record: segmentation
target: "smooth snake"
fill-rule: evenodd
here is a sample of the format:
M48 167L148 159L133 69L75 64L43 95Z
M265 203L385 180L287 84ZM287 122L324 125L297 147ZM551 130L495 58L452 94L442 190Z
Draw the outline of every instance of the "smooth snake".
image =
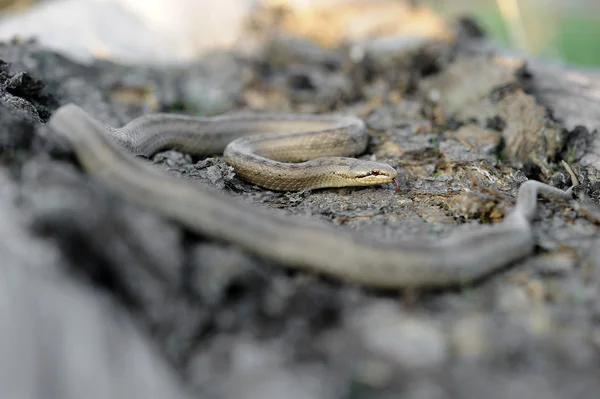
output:
M131 121L121 128L108 128L120 144L135 154L150 156L163 149L174 149L197 155L213 155L223 153L224 161L234 168L236 175L264 188L284 191L353 186L367 186L389 182L395 179L397 170L386 164L349 158L366 150L368 138L364 121L353 116L270 113L226 115L206 118L162 113L144 115Z
M356 131L365 129L356 117L328 116L315 117L286 114L279 117L275 114L198 118L168 114L152 114L143 116L118 129L106 127L78 106L69 104L59 108L48 122L51 128L70 142L79 162L85 170L113 191L134 203L151 209L201 235L226 242L285 266L329 276L352 283L381 288L408 288L452 286L467 283L496 271L532 253L535 245L530 222L535 212L538 194L553 199L568 200L572 198L571 190L564 191L534 180L525 181L519 188L515 206L500 222L452 234L434 241L423 240L390 244L382 243L321 224L263 209L213 189L177 178L132 155L131 151L148 155L167 146L198 152L208 153L222 151L223 142L231 141L245 131L271 133L273 142L264 134L239 138L232 151L225 149L225 158L239 174L236 162L251 165L258 163L262 169L249 168L241 173L246 180L279 190L301 189L308 179L301 177L303 163L291 164L286 162L305 161L309 156L328 157L328 146L334 156L348 155L348 147L354 147L358 153L366 147L366 138L357 137ZM396 175L395 170L388 165L344 158L340 168L345 171L353 169L360 178L376 178L375 183L391 181ZM342 132L356 142L348 146L336 139L325 140L328 133ZM337 162L324 159L325 174L332 174ZM300 150L292 149L304 137L309 137L312 143ZM215 136L212 149L201 139ZM326 187L323 177L316 180L317 187ZM348 186L364 184L345 179ZM340 179L335 177L332 186L340 186ZM286 182L277 186L278 175Z

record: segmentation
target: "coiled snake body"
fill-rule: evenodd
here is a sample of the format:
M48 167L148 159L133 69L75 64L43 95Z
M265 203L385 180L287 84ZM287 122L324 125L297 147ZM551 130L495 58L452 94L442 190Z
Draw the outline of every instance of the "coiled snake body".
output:
M322 116L295 114L266 114L243 114L205 118L168 114L152 114L138 117L121 128L109 128L115 138L125 147L134 153L149 156L163 149L170 148L198 155L211 155L224 153L224 160L233 167L238 176L255 184L273 190L291 191L329 187L366 186L392 181L396 176L396 170L386 164L347 158L365 152L368 139L363 121L353 116Z
M151 115L133 121L122 129L108 129L76 105L70 104L58 109L48 123L55 131L69 140L81 165L110 189L137 204L154 210L199 234L227 242L286 266L319 273L350 282L381 288L438 287L461 284L480 278L531 253L535 247L529 221L535 212L538 193L553 199L571 199L572 194L533 180L521 184L515 207L502 222L455 234L435 241L406 242L390 245L379 243L326 226L270 212L211 189L173 177L124 151L122 145L138 152L149 154L167 145L187 149L195 147L209 148L197 138L212 136L198 133L211 131L226 141L239 136L239 131L304 131L300 133L276 135L271 139L262 134L241 139L225 157L233 158L234 169L239 173L236 162L242 163L243 174L266 187L277 189L301 189L308 179L300 175L309 169L325 175L340 169L354 173L355 178L313 179L319 187L326 187L328 180L333 187L359 180L367 177L371 184L390 181L395 177L395 171L387 165L344 158L340 164L334 159L323 158L309 167L280 165L281 161L305 161L312 156L322 156L327 142L322 134L324 119L284 116L280 120L276 115L199 119L181 116ZM355 118L330 117L326 125L335 132L343 131L351 143L335 137L333 146L364 148L363 138L351 138L357 128L349 125L357 123ZM295 150L294 143L311 136L316 137L306 149ZM207 152L218 152L223 146L221 141Z

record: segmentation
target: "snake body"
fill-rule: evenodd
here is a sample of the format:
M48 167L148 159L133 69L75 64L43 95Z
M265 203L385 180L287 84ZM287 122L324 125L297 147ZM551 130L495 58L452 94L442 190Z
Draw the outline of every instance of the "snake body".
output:
M332 115L274 114L241 114L206 118L162 113L145 115L137 118L120 128L108 128L113 136L126 148L135 154L149 156L161 150L170 148L197 155L213 155L223 153L225 162L232 166L238 176L257 185L273 190L296 191L329 187L366 186L391 182L396 176L396 170L387 164L350 158L365 151L367 144L366 128L362 120L352 116Z
M461 284L477 279L528 255L533 251L534 241L529 221L535 213L538 193L553 199L572 199L570 191L564 191L536 181L527 181L520 186L515 208L501 222L464 232L456 233L436 241L423 241L385 244L319 224L269 211L236 199L221 192L176 178L132 155L111 138L111 132L77 105L69 104L58 109L49 122L53 130L70 141L77 158L84 169L112 190L134 203L151 209L181 224L193 232L232 244L285 266L318 273L350 282L379 288L440 287ZM157 119L154 123L172 123L167 119ZM229 120L225 118L219 122L226 125Z

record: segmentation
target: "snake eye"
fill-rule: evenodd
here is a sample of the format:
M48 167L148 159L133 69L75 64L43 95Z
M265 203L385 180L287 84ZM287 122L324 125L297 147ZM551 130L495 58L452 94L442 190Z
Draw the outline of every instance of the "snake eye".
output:
M371 170L370 173L370 175L374 176L378 176L381 175L381 172L377 170Z

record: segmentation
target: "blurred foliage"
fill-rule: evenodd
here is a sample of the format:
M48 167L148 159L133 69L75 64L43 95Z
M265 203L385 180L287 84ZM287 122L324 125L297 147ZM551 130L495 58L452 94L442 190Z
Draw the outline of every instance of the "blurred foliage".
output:
M533 56L559 59L574 65L593 66L600 65L600 1L594 0L562 0L429 0L423 2L446 17L471 16L485 29L489 37L502 46L517 49ZM516 19L500 11L503 3L517 4L519 13ZM521 37L514 32L522 33Z

